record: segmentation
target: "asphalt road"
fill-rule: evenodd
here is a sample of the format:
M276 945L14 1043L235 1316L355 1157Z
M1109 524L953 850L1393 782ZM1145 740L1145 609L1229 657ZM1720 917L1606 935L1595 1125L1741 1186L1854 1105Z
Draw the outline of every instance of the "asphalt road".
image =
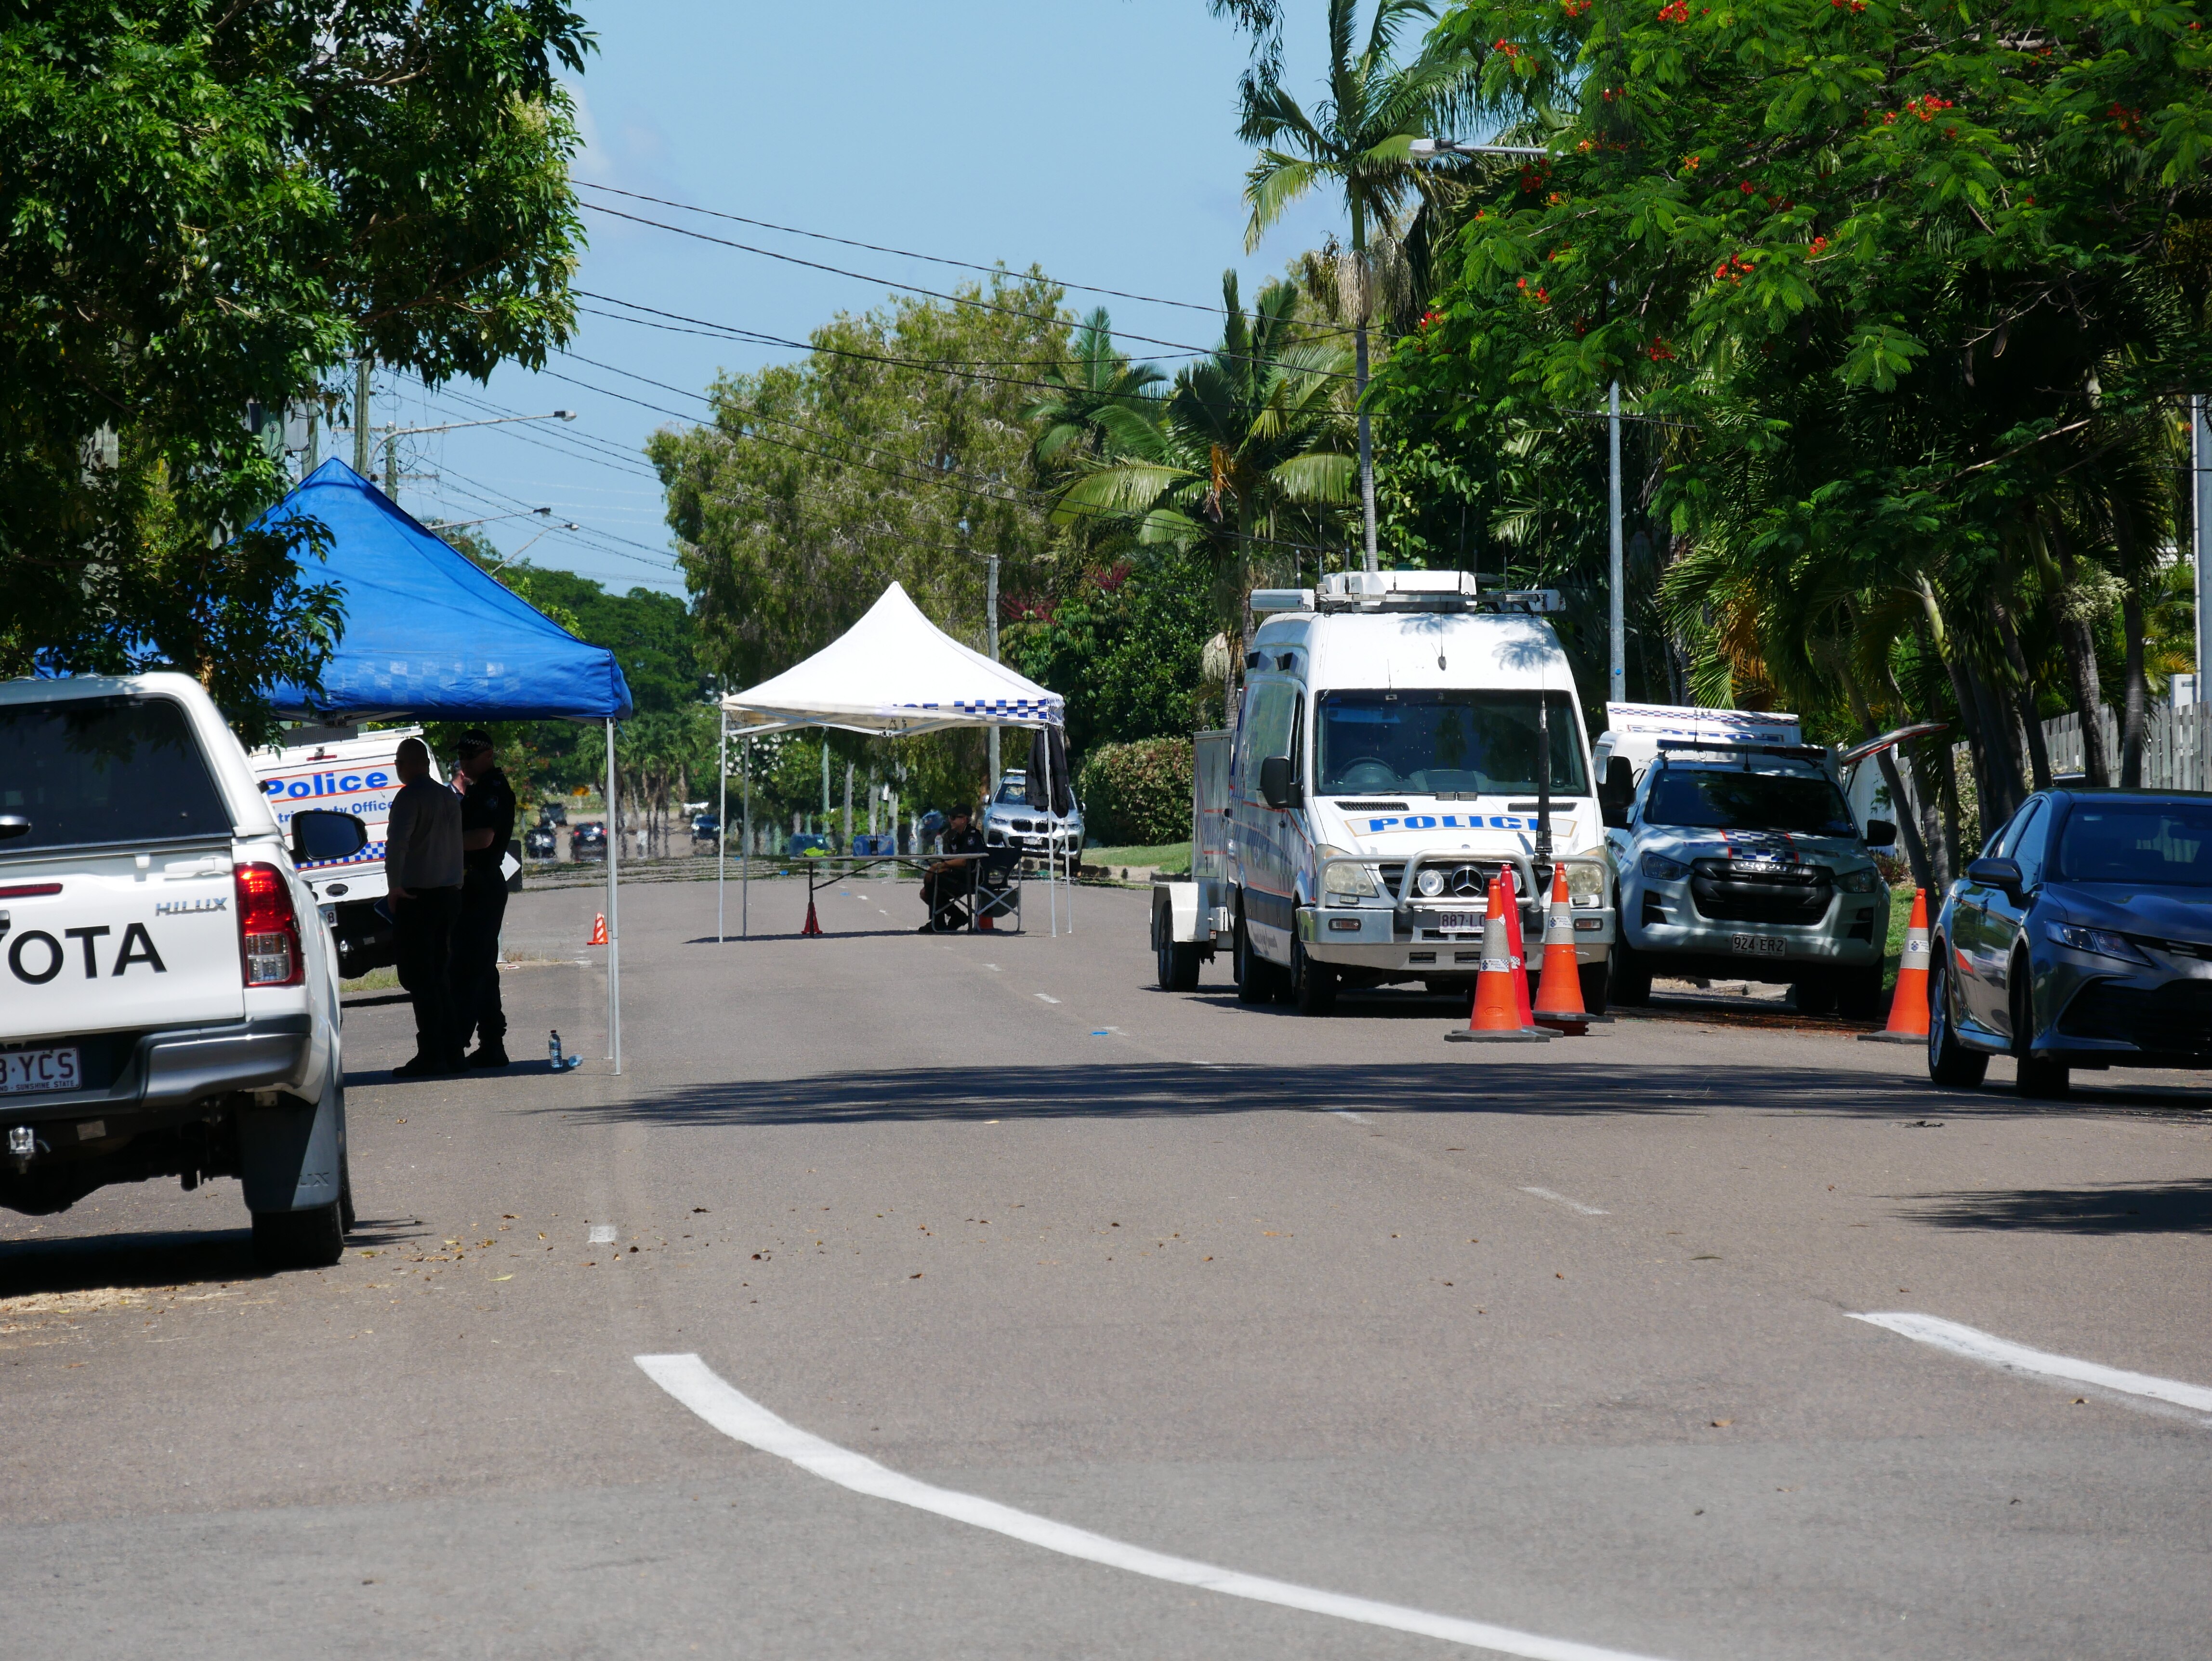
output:
M538 1058L548 1027L592 1059L579 1071L392 1083L412 1037L396 995L355 995L346 1014L353 1174L363 1225L339 1268L268 1278L252 1270L236 1184L108 1189L57 1219L0 1218L0 1591L10 1652L44 1657L522 1656L1418 1658L1481 1652L1374 1615L1374 1604L1501 1628L1508 1652L1573 1656L1566 1643L1684 1661L1848 1658L2199 1658L2212 1647L2212 1411L1985 1365L1850 1317L1909 1311L2102 1366L2212 1387L2212 1093L2185 1079L2112 1074L2065 1104L2018 1100L2002 1062L1982 1093L1932 1092L1917 1052L1802 1032L1641 1018L1538 1048L1448 1045L1449 1006L1413 995L1347 999L1328 1021L1235 1002L1222 964L1188 996L1153 989L1142 892L1083 891L1072 934L1051 939L1037 891L1026 936L921 938L913 886L859 881L823 896L824 940L795 939L803 889L755 885L756 940L716 945L712 887L665 883L624 897L625 1075L608 1074L589 889L519 896L508 935L550 958L506 975L514 1054ZM877 1464L749 1446L654 1383L635 1357L688 1354L767 1414ZM1319 1613L1178 1581L1149 1552L1365 1602Z

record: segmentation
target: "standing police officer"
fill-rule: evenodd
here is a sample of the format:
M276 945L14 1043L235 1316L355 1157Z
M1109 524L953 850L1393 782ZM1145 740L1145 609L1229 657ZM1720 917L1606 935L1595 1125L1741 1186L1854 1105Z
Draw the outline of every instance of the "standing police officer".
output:
M453 946L453 971L458 1041L465 1047L473 1031L479 1045L465 1063L472 1068L505 1068L510 1062L503 1044L507 1025L501 1003L498 972L499 946L507 891L502 862L514 832L517 806L509 782L495 764L492 739L480 729L471 729L458 742L459 770L467 782L461 805L463 856L465 868Z

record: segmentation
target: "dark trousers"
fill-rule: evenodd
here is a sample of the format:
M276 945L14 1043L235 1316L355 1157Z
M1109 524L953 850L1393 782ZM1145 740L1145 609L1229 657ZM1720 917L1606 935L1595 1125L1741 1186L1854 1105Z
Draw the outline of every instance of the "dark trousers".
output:
M452 944L460 909L461 889L411 890L408 898L391 902L395 921L395 952L398 977L412 1000L416 1027L418 1055L434 1061L455 1062L461 1055L461 1037L456 1028L451 974Z
M951 927L957 922L957 914L951 903L968 893L974 885L974 873L970 864L964 861L939 873L924 873L921 884L923 899L931 914L931 920L939 927Z
M501 1003L498 970L499 945L508 890L497 870L484 874L471 872L465 881L453 940L452 975L459 1043L465 1050L472 1034L487 1048L502 1049L507 1024Z

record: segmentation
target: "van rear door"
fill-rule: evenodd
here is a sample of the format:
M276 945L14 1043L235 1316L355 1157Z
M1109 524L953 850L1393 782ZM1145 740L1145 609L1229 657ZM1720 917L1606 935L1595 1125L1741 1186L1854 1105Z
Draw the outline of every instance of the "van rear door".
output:
M245 1009L234 886L231 816L182 706L165 697L121 695L0 705L0 810L15 834L0 841L0 1043L102 1031L242 1019Z

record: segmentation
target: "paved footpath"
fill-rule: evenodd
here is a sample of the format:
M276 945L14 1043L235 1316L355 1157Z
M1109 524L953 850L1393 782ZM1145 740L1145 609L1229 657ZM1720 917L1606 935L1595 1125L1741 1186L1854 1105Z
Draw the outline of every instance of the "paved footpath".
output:
M1347 999L1328 1020L1237 1004L1221 964L1189 995L1154 989L1143 892L1083 891L1073 934L1008 936L922 938L913 886L858 880L823 896L825 940L797 940L803 889L754 885L755 940L715 944L712 886L662 884L624 896L625 1074L608 1074L590 889L518 896L508 932L551 960L507 973L514 1054L538 1058L550 1026L592 1059L580 1070L394 1084L410 1020L391 993L349 1000L349 1103L362 1230L337 1269L269 1277L253 1272L235 1183L107 1189L56 1219L0 1218L0 1585L12 1652L50 1658L356 1654L426 1657L1420 1658L1497 1652L1570 1661L2203 1657L2212 1608L2212 1092L2185 1078L2112 1076L2065 1104L2018 1100L2002 1062L1982 1093L1931 1091L1917 1052L1810 1034L1639 1019L1540 1048L1447 1045L1449 1007L1410 995Z

